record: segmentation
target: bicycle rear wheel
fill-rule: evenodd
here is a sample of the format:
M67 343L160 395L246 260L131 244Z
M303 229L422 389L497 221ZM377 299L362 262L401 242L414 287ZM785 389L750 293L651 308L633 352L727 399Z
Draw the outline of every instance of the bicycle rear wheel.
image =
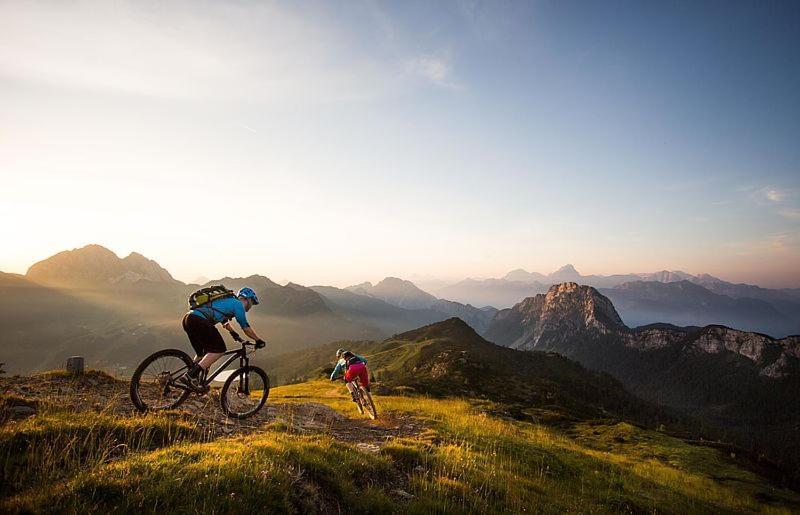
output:
M370 392L366 390L363 386L359 386L360 394L361 401L366 409L368 416L374 421L377 417L377 412Z
M270 385L268 375L261 369L254 366L247 366L236 370L228 377L221 391L220 398L221 406L224 413L231 418L242 419L252 416L262 409L268 397Z
M364 414L364 409L361 395L360 394L360 385L357 380L352 383L355 388L355 393L350 395L354 395L356 406L360 414ZM349 387L348 390L349 393Z
M177 386L174 381L185 373L193 364L192 360L185 352L175 349L167 349L155 353L148 357L139 365L133 375L130 386L130 397L135 407L140 411L172 409L178 406L186 400L191 393L186 388Z

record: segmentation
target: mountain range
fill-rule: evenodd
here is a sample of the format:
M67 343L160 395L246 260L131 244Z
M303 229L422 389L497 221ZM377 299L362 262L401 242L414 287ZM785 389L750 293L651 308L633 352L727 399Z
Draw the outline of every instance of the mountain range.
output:
M220 283L234 290L246 285L255 289L263 302L249 314L254 327L268 339L273 353L279 354L344 338L381 338L453 316L459 316L481 331L487 328L494 312L435 298L405 281L389 278L374 286L369 293L357 294L349 290L322 286L311 288L289 282L284 287L259 274L243 278L224 277L212 280L203 285L187 284L177 280L156 262L136 253L121 258L101 245L90 245L62 252L32 265L25 275L0 273L0 321L6 329L0 336L0 361L6 362L6 369L15 373L56 367L72 354L81 354L97 365L124 372L154 350L186 342L179 319L186 309L186 297L201 286Z
M720 324L781 336L800 333L800 291L793 289L769 289L751 285L729 283L708 274L693 275L680 271L664 271L649 273L610 275L582 275L571 265L566 265L547 275L519 269L509 272L505 277L479 280L467 279L436 290L437 294L455 301L481 306L490 305L499 308L511 307L525 298L544 293L554 284L573 282L598 288L611 299L628 325L633 326L664 322L680 325L697 325Z
M262 328L277 355L343 338L377 339L456 316L471 325L479 334L489 334L499 310L479 301L488 295L501 307L506 299L522 299L547 292L547 282L571 278L608 284L627 279L640 278L600 290L615 304L622 318L630 327L659 322L683 326L718 324L781 336L800 332L800 301L795 290L772 290L750 285L733 285L707 275L691 276L682 272L611 276L582 276L569 264L548 276L515 269L502 279L479 281L467 280L450 287L479 293L476 302L458 302L465 296L456 295L454 300L439 298L400 278L388 277L375 284L367 282L345 288L320 285L308 287L289 282L284 287L259 274L244 278L225 277L207 281L205 285L221 283L232 289L248 284L259 292L264 302L250 314L256 328ZM156 262L134 252L122 258L100 245L89 246L62 252L32 265L24 276L0 273L0 320L6 328L0 339L5 348L2 357L10 371L28 371L56 366L72 353L82 353L106 368L124 370L152 350L184 341L178 321L185 308L185 298L200 285L182 283ZM39 351L45 344L50 352Z

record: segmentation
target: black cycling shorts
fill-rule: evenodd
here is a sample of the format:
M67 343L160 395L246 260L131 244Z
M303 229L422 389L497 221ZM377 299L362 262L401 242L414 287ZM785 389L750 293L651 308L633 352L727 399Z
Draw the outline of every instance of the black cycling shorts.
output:
M199 316L193 315L187 313L183 318L182 323L183 328L187 334L191 344L198 356L202 356L207 353L221 353L226 351L226 345L220 333L214 325Z

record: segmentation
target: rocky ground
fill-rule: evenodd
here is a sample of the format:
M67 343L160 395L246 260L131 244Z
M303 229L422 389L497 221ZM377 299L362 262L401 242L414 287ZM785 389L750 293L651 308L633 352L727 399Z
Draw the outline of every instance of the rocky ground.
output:
M315 403L269 403L257 415L245 420L230 419L220 410L217 390L213 389L210 393L201 396L193 395L180 407L169 413L195 422L203 429L208 439L260 432L267 423L283 423L298 433L325 434L356 445L364 451L377 452L383 444L397 437L411 437L420 434L425 428L421 421L405 415L384 413L375 421L358 417L354 406L354 418L349 418L327 406ZM0 377L0 423L8 423L51 410L64 410L78 412L92 411L123 416L139 416L129 398L129 384L100 372L90 372L75 377L60 373L49 373L30 376Z

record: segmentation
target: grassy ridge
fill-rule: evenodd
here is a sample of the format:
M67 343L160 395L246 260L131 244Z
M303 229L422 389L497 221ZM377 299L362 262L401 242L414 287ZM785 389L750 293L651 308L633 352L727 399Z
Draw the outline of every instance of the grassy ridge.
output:
M745 511L787 512L800 506L798 494L770 486L726 453L612 420L575 423L569 430L494 417L491 402L422 397L380 396L377 400L381 413L411 414L425 421L429 429L416 437L392 440L376 453L363 452L326 434L298 434L290 425L274 424L263 427L259 434L205 443L177 443L155 451L139 450L109 462L82 469L61 481L26 490L6 499L0 511L32 510L36 512L87 511L268 512L324 512L328 511L383 512L609 512L719 513ZM270 402L323 403L348 416L357 416L341 385L317 381L275 388Z
M166 416L119 417L111 414L87 412L78 413L65 411L49 410L32 418L0 427L0 496L6 496L70 477L80 472L96 469L104 464L133 452L153 450L188 440L200 440L203 436L201 431L192 423Z

